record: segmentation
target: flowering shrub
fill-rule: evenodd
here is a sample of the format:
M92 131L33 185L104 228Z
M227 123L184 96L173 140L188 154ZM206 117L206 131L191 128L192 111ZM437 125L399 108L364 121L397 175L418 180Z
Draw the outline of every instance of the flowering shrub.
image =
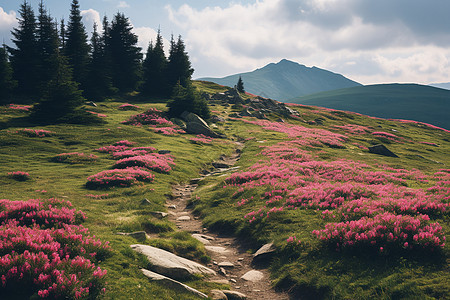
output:
M401 215L397 215L386 212L387 213L377 215L373 218L365 217L355 221L350 221L339 223L333 223L327 224L323 230L314 230L313 232L318 238L337 250L363 248L373 248L377 249L381 252L387 252L400 249L411 250L425 250L434 251L442 249L445 244L445 237L442 231L442 227L437 223L429 223L429 218L425 215L420 215L416 217Z
M104 278L107 272L95 266L94 262L110 254L110 248L108 243L103 243L94 236L90 236L89 231L81 225L74 225L77 219L75 215L79 214L83 220L85 215L68 208L72 204L67 201L61 201L56 199L42 200L31 199L27 201L18 201L0 200L1 212L0 235L0 294L16 296L18 290L28 298L35 298L39 297L48 298L66 299L94 298L104 291Z
M154 180L154 175L148 172L138 168L126 168L124 169L116 169L103 171L91 176L87 180L86 187L90 189L104 188L115 187L127 187L138 184L141 182L150 182Z
M130 147L134 145L136 143L132 142L131 142L127 140L122 140L117 142L116 142L112 145L117 146L125 146Z
M29 137L47 137L52 136L55 132L50 131L41 129L31 129L23 128L25 129L20 129L15 132L18 133L25 135Z
M55 227L60 227L64 224L78 224L87 218L82 212L69 208L73 205L69 201L65 201L52 198L47 200L33 199L26 201L12 201L5 199L0 199L0 224L4 224L7 220L16 220L20 226L38 225L46 228Z
M120 111L121 110L135 110L139 109L139 106L134 105L132 104L126 103L119 106Z
M32 106L30 105L20 105L14 104L10 104L9 103L8 108L16 111L23 111L27 112L31 110Z
M92 111L86 111L89 113L95 115L99 117L104 117L102 118L107 117L107 115L100 113L99 113Z
M377 137L385 138L392 141L399 141L401 138L393 134L385 132L372 132L372 136L373 135Z
M130 125L138 126L147 125L158 125L163 124L172 125L174 124L170 121L162 117L163 112L159 110L154 108L150 108L150 109L140 114L132 116L126 121L122 122L122 123Z
M104 153L111 153L116 152L123 151L129 148L128 146L118 145L120 146L111 145L109 146L101 147L97 149L95 149L96 151Z
M113 152L112 155L114 159L120 159L135 156L145 155L156 151L156 148L150 147L135 147L130 149L121 151Z
M202 134L198 134L195 138L190 138L189 140L195 143L202 144L208 144L212 143L213 139Z
M140 167L156 171L162 173L167 173L171 171L171 165L175 165L173 157L169 154L150 153L145 155L138 156L134 156L118 160L113 167L119 169L131 167Z
M173 127L149 127L152 131L153 129L155 133L160 133L164 135L174 135L186 133L183 129L181 129Z
M25 181L30 179L31 178L29 173L21 171L13 171L15 172L10 172L8 173L9 177L18 181Z
M62 153L52 158L52 161L60 163L77 164L79 164L87 162L91 162L96 160L99 158L95 155L91 154L86 154L77 152L73 152L71 153Z
M365 126L358 125L352 124L347 124L345 125L340 125L342 126L337 125L331 126L334 128L335 128L346 131L352 134L364 134L370 132L370 128Z

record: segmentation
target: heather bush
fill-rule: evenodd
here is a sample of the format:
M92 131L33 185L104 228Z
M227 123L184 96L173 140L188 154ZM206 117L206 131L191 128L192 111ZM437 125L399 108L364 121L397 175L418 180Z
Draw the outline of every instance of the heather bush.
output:
M40 129L33 129L23 128L25 129L20 129L15 132L18 133L19 133L24 135L28 137L47 137L51 136L56 133L51 131Z
M90 189L106 188L115 187L127 187L138 184L142 182L152 182L154 179L154 175L144 170L137 168L125 168L123 169L116 169L103 171L91 176L87 180L86 187Z
M15 172L10 172L9 171L8 176L18 181L25 181L30 179L31 178L29 173L21 171L13 171Z
M0 200L0 276L0 296L6 298L14 297L29 298L82 299L95 298L104 291L106 271L95 266L94 262L105 258L111 251L109 245L91 236L87 228L77 224L85 219L84 213L69 208L73 205L69 202L52 198L47 200L31 199L27 201L20 201Z
M120 105L118 108L121 110L135 110L139 109L139 106L134 105L132 104L127 103Z
M171 165L175 165L173 158L170 154L165 154L152 153L144 155L138 156L134 156L126 158L121 159L116 162L113 167L119 169L131 167L139 167L144 168L158 172L163 173L168 173L172 170Z

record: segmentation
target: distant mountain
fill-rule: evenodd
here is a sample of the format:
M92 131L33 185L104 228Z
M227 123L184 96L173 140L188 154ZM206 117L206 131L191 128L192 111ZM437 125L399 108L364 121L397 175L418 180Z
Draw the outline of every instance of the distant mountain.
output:
M284 59L277 63L270 63L264 67L251 72L243 73L232 75L222 78L199 78L198 80L210 81L215 83L232 87L237 84L240 75L244 83L245 90L251 93L281 101L285 101L292 98L319 92L351 87L362 85L341 75L322 69L315 67L310 68L288 60Z
M450 82L446 82L448 83L436 83L430 84L430 86L444 89L450 90Z
M380 84L378 85L370 85L337 90L309 95L292 99L289 102L301 104L318 106L341 110L357 112L367 115L384 118L405 119L419 121L427 123L447 129L450 129L450 90L415 84Z

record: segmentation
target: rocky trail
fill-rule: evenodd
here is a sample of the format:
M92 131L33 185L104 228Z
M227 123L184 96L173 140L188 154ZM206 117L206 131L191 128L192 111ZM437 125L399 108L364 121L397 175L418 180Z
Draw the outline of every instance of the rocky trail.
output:
M209 276L207 280L231 285L231 291L214 291L213 299L289 299L287 294L279 293L275 292L271 285L268 270L253 265L254 255L246 252L246 248L237 238L222 236L207 230L199 219L193 215L192 209L189 205L192 194L198 186L198 182L207 176L214 174L223 173L229 171L234 168L233 166L239 159L243 144L237 142L237 147L235 153L228 157L222 156L219 161L212 163L213 169L204 173L200 178L192 179L190 183L173 186L171 198L167 200L167 205L169 212L168 218L175 223L179 230L186 231L192 234L192 236L204 244L207 251L213 261L207 266L217 272L215 276ZM270 244L265 246L270 252ZM224 292L227 297L224 297Z

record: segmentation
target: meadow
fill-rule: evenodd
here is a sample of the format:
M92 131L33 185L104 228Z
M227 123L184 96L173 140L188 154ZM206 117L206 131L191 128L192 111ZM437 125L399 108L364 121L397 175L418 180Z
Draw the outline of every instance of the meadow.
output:
M284 120L275 115L267 115L267 120L227 117L232 113L246 107L211 105L212 114L222 116L226 121L217 123L218 130L226 135L227 139L215 139L185 133L176 121L164 118L165 101L140 101L131 96L126 99L110 99L87 109L101 118L104 123L90 126L68 124L35 126L27 121L30 107L17 105L0 107L0 185L0 223L3 243L0 248L2 281L0 296L7 297L21 285L21 298L54 296L75 298L126 299L196 299L193 295L179 293L147 280L139 271L149 263L128 246L137 242L134 238L116 233L145 230L149 237L139 243L157 246L203 262L209 261L203 245L185 233L176 231L175 225L150 213L167 210L165 202L173 184L188 182L223 154L228 155L234 150L234 140L245 144L237 169L221 175L212 175L199 182L193 202L196 213L210 230L243 237L250 243L250 251L256 251L263 243L274 242L276 253L269 265L276 289L289 290L295 298L380 299L444 299L450 297L448 263L449 247L445 240L449 233L450 132L421 123L385 120L352 113L299 105L290 106L300 114ZM206 294L212 289L225 286L196 278L186 283ZM369 153L368 147L381 142L400 157L387 157ZM218 85L196 82L197 88L210 93L223 90Z

